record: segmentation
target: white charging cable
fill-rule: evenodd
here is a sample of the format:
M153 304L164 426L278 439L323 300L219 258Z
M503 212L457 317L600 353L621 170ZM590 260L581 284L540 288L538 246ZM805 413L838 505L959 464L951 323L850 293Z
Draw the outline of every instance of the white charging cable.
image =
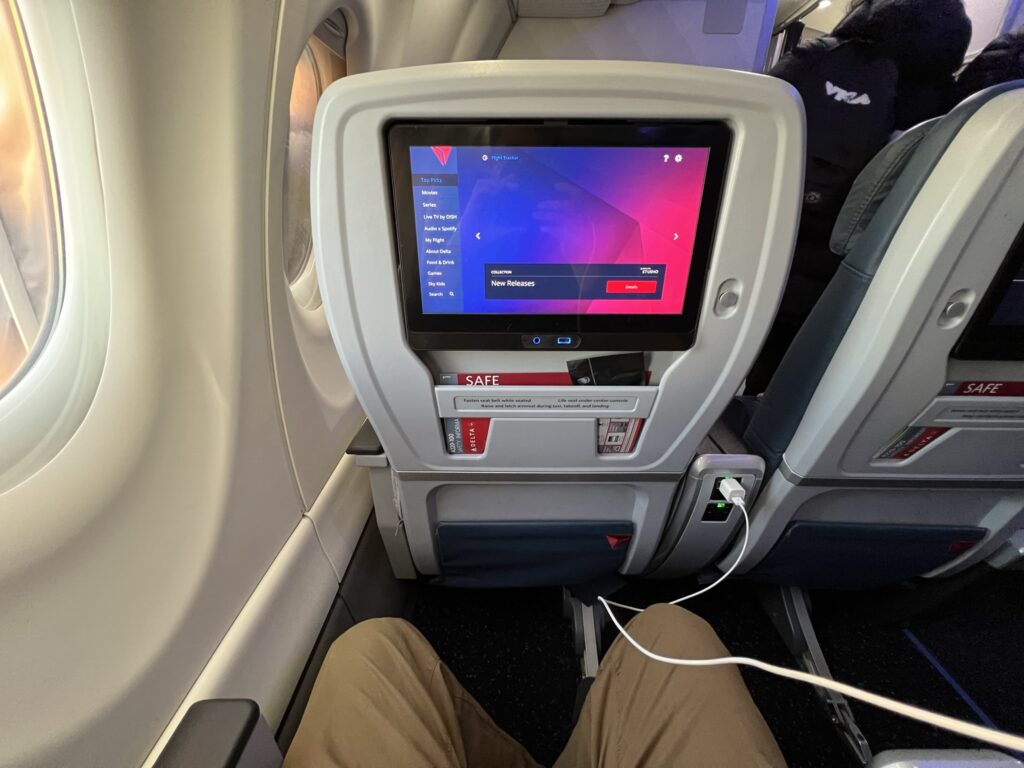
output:
M739 553L733 563L724 571L720 577L708 585L694 592L671 601L670 604L676 605L706 593L716 587L731 575L743 558L746 552L749 540L749 532L750 526L748 513L745 504L745 490L740 482L730 477L722 480L719 486L720 491L728 502L739 508L742 514L744 523L742 541ZM602 597L600 599L607 609L609 605L639 613L643 612L644 609L608 600Z
M676 666L706 667L732 665L748 666L784 678L831 690L852 699L970 738L990 743L1015 752L1024 752L1024 737L989 728L911 705L840 682L805 672L775 665L747 657L727 657L704 659L681 659L660 655L646 648L630 635L614 614L612 606L643 613L643 609L610 601L603 597L598 598L617 630L635 649L652 660ZM727 478L720 482L719 488L726 500L740 509L744 523L743 541L737 558L717 580L700 590L673 601L671 604L677 604L707 592L719 584L733 572L745 554L749 538L750 521L745 502L746 493L741 484L733 478Z

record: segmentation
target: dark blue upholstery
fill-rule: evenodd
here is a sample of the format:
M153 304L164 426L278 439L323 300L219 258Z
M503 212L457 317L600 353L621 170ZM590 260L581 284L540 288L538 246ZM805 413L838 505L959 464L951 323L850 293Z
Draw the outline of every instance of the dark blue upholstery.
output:
M992 87L959 104L948 116L916 126L881 151L858 177L837 222L832 241L833 248L849 249L846 257L789 348L765 392L742 438L750 449L765 458L767 475L776 469L802 419L808 405L862 301L897 229L937 163L967 121L983 106L1001 93L1024 87L1024 80Z
M624 561L633 531L633 523L628 521L590 521L554 522L532 521L470 522L442 522L437 527L437 540L443 576L442 581L446 586L488 588L536 586L572 586L585 584L615 574Z
M904 525L795 521L788 526L777 544L749 577L753 579L812 588L835 589L863 589L897 582L926 573L949 561L983 538L986 529L972 526Z

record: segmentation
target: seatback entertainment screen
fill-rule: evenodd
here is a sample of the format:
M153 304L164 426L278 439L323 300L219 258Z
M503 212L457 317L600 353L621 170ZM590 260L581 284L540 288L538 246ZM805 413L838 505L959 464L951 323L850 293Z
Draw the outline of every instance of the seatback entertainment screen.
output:
M496 348L564 345L576 348L684 348L692 343L718 206L729 133L725 125L702 123L534 125L396 124L388 130L400 263L409 338L419 348Z

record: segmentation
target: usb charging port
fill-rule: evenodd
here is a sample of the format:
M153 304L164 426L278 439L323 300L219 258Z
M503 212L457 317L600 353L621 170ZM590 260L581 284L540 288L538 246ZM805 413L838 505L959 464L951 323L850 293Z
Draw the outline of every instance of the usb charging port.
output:
M557 337L555 342L559 345L572 345L573 341L572 337Z
M724 501L712 501L707 504L701 518L702 522L725 522L729 517L732 512L734 504Z

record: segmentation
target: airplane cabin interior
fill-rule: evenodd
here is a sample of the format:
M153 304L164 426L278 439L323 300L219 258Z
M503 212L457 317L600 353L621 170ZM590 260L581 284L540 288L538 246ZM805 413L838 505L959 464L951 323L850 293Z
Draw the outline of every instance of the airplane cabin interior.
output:
M0 768L302 768L306 766L789 766L793 768L1011 768L1024 762L1024 4L1018 0L165 0L0 0L0 657Z

